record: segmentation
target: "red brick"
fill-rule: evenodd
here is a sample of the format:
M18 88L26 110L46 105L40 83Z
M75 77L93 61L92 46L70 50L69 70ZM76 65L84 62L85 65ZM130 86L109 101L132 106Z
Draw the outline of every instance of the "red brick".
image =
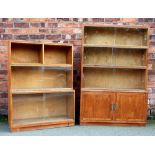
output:
M3 70L7 70L8 68L8 66L6 62L5 64L1 64L1 69Z
M50 33L51 30L50 29L42 28L38 30L40 31L38 32L43 33Z
M9 42L5 40L0 40L0 44L1 46L4 45L2 46L6 45L7 46Z
M57 18L58 23L59 22L64 21L69 21L69 18Z
M121 21L124 22L131 22L131 23L135 22L135 23L139 20L136 18L121 18Z
M4 92L0 92L0 98L7 98L8 96L8 94Z
M82 24L78 23L58 23L58 27L62 27L67 28L71 27L72 28L77 28L75 27L79 28L77 27L82 27Z
M0 29L0 33L4 33L5 31L5 29Z
M29 34L38 33L39 32L38 29L32 28L28 28L30 29L7 29L6 31L7 33L16 34Z
M39 23L30 23L30 26L33 27L37 28L41 27L45 27L45 23L43 22Z
M16 35L13 37L17 40L28 40L29 39L29 35Z
M53 22L57 19L55 18L25 18L25 21L30 22L49 22L47 21Z
M0 50L3 51L8 51L8 46L2 46L4 45L1 46L0 44Z
M120 18L105 18L105 20L104 18L105 22L116 22L120 21Z
M48 34L50 35L46 35L46 39L50 40L54 40L61 39L61 34Z
M53 33L64 33L62 34L66 33L64 34L68 33L66 34L72 34L74 32L74 28L67 28L63 27L65 28L54 28L50 31Z
M58 23L48 23L48 27L50 28L54 28L58 27Z
M44 39L45 37L45 35L43 34L36 34L34 35L29 35L30 39Z
M13 23L0 23L0 28L13 28Z
M21 22L17 23L14 23L14 27L17 28L29 28L29 23Z
M0 39L4 40L8 40L12 39L13 35L11 34L1 34L1 35Z
M143 22L153 22L153 18L145 18L144 17Z

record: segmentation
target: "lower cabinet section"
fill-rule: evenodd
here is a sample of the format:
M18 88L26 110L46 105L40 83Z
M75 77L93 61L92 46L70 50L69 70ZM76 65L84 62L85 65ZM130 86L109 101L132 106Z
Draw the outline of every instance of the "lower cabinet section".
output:
M81 92L81 98L80 119L80 124L107 124L134 125L144 125L146 124L147 112L147 95L146 93L136 92L99 92L96 91L92 92L88 92L84 91L86 92Z
M12 99L12 111L11 116L12 120L10 120L10 127L11 131L29 130L34 129L50 128L55 127L66 126L70 126L74 125L74 119L75 121L74 114L74 92L68 92L64 93L48 93L28 94L13 94Z

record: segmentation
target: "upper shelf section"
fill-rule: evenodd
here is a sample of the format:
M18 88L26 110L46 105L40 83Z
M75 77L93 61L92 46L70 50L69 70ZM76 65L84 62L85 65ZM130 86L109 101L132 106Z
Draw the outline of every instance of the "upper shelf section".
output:
M148 46L148 28L143 28L145 27L140 28L134 27L126 27L120 26L116 27L108 26L84 26L84 46L88 46L90 47L91 45L96 46L106 47L110 46L111 47L118 48L116 47L123 48L147 48Z
M31 44L33 43L15 42L11 42L11 66L47 66L69 67L73 65L72 56L72 45L64 44L53 44L37 43Z
M22 44L16 43L11 43L11 63L20 63L18 64L23 63L43 63L43 45L41 44L36 44L20 43Z

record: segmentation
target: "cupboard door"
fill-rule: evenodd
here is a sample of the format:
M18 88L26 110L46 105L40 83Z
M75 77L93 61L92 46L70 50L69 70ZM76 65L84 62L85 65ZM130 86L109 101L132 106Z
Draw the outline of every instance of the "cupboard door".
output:
M117 93L116 106L116 108L114 114L114 120L118 121L135 122L142 122L146 121L147 111L147 97L145 93Z
M112 120L112 104L115 100L115 93L103 92L82 92L81 99L81 121L91 121L89 122L98 121L108 121Z

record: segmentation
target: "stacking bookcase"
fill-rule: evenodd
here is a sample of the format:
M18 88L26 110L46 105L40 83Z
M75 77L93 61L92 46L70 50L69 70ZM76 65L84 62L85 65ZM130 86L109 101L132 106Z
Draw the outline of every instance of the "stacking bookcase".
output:
M73 46L68 44L37 43L31 42L10 42L9 49L9 63L8 67L9 73L9 123L11 131L28 130L57 127L64 126L70 126L74 125L75 105L74 107L75 99L75 93L73 89Z
M140 125L142 126L146 124L147 116L147 77L148 73L147 60L147 53L149 46L149 28L142 26L103 26L85 25L83 29L83 46L81 68L81 87L80 120L81 125L93 124L104 125Z

